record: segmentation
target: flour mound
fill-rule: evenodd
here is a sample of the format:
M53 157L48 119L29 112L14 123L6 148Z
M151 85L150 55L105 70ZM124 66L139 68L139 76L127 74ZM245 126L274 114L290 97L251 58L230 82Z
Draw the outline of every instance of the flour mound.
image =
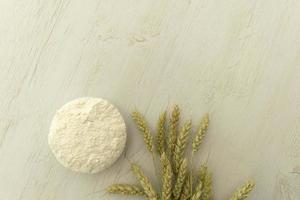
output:
M115 107L107 101L99 98L93 98L87 97L74 100L66 104L57 111L52 121L48 138L49 145L57 160L64 166L74 171L86 173L96 173L105 169L112 165L116 161L123 151L126 141L126 127L123 119L116 107Z

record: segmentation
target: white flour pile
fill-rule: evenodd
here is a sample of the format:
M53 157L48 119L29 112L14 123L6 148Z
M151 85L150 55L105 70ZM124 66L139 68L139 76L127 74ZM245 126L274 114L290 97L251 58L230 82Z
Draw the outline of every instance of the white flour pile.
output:
M51 125L48 139L49 145L58 161L64 166L74 171L86 173L96 173L112 165L118 158L121 154L125 146L126 140L126 127L123 118L117 109L107 101L99 98L89 98L88 97L74 100L66 104L56 112Z

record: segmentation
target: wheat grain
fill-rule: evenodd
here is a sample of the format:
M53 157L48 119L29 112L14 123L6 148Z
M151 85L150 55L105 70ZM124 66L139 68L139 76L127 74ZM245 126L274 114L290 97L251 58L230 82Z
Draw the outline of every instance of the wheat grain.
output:
M162 199L165 200L169 200L171 199L172 191L172 170L171 165L165 153L163 153L161 157L162 171L163 171L162 176Z
M190 133L191 127L191 121L188 121L183 127L179 134L175 147L174 153L174 157L175 173L178 173L178 171L184 156L184 152L186 145L189 133Z
M150 129L145 119L144 118L139 112L136 111L132 113L132 117L136 124L138 129L139 129L143 136L144 140L145 143L148 150L152 153L153 153L153 141Z
M248 181L245 185L238 189L231 198L230 200L243 200L247 198L249 194L253 189L255 185L256 184L252 181Z
M136 177L143 189L146 195L149 199L150 200L158 200L157 194L156 193L148 178L145 175L139 166L135 164L131 164L131 168Z
M180 114L180 110L178 105L175 105L173 109L172 114L170 120L170 127L168 141L168 146L170 154L172 154L173 150L174 150L177 138L177 134L179 122Z
M160 116L158 122L158 127L156 140L157 148L159 155L163 155L161 154L166 150L164 149L165 141L165 128L166 116L166 112L163 112Z
M114 184L107 188L107 191L110 193L118 194L129 195L139 195L144 196L145 194L142 188L136 185L124 184Z
M188 160L184 159L181 164L179 169L176 181L174 187L173 193L175 200L179 199L182 189L184 182L186 178L187 168L187 161Z
M200 126L196 135L195 136L195 137L192 143L192 152L194 153L198 151L199 150L199 146L200 146L207 131L209 123L209 118L208 114L206 114L201 121Z

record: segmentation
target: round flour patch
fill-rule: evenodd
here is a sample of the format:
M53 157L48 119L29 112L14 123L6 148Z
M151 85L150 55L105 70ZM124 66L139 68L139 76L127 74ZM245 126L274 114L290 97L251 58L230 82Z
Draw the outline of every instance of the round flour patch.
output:
M107 101L99 98L93 98L87 97L74 100L66 104L57 111L52 121L48 138L49 145L57 160L64 166L74 171L86 173L96 173L107 168L115 162L121 154L125 146L126 140L126 127L123 119L119 111L111 104Z

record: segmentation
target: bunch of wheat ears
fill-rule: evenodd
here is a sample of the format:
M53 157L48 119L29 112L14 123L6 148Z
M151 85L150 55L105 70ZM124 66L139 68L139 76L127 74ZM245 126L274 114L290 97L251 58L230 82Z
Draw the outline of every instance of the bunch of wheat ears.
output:
M207 113L201 121L199 128L193 137L191 145L192 145L191 159L190 163L185 155L185 150L188 143L188 138L190 134L192 125L191 121L187 121L179 131L180 108L176 105L173 109L169 119L167 119L167 112L162 113L159 118L156 134L154 139L146 120L140 112L133 112L132 117L144 139L146 147L152 156L155 165L155 158L159 157L160 169L157 175L161 180L161 186L159 192L155 190L148 177L147 178L139 165L131 163L131 169L136 177L138 184L114 184L107 188L108 192L116 194L129 195L139 195L150 200L213 200L212 189L212 177L211 172L208 171L207 163L202 164L196 172L194 172L192 162L193 160L193 156L197 153L207 131L209 122L209 117ZM245 185L238 189L229 200L241 200L246 199L248 195L254 187L254 182L248 181ZM188 164L192 165L190 168Z

